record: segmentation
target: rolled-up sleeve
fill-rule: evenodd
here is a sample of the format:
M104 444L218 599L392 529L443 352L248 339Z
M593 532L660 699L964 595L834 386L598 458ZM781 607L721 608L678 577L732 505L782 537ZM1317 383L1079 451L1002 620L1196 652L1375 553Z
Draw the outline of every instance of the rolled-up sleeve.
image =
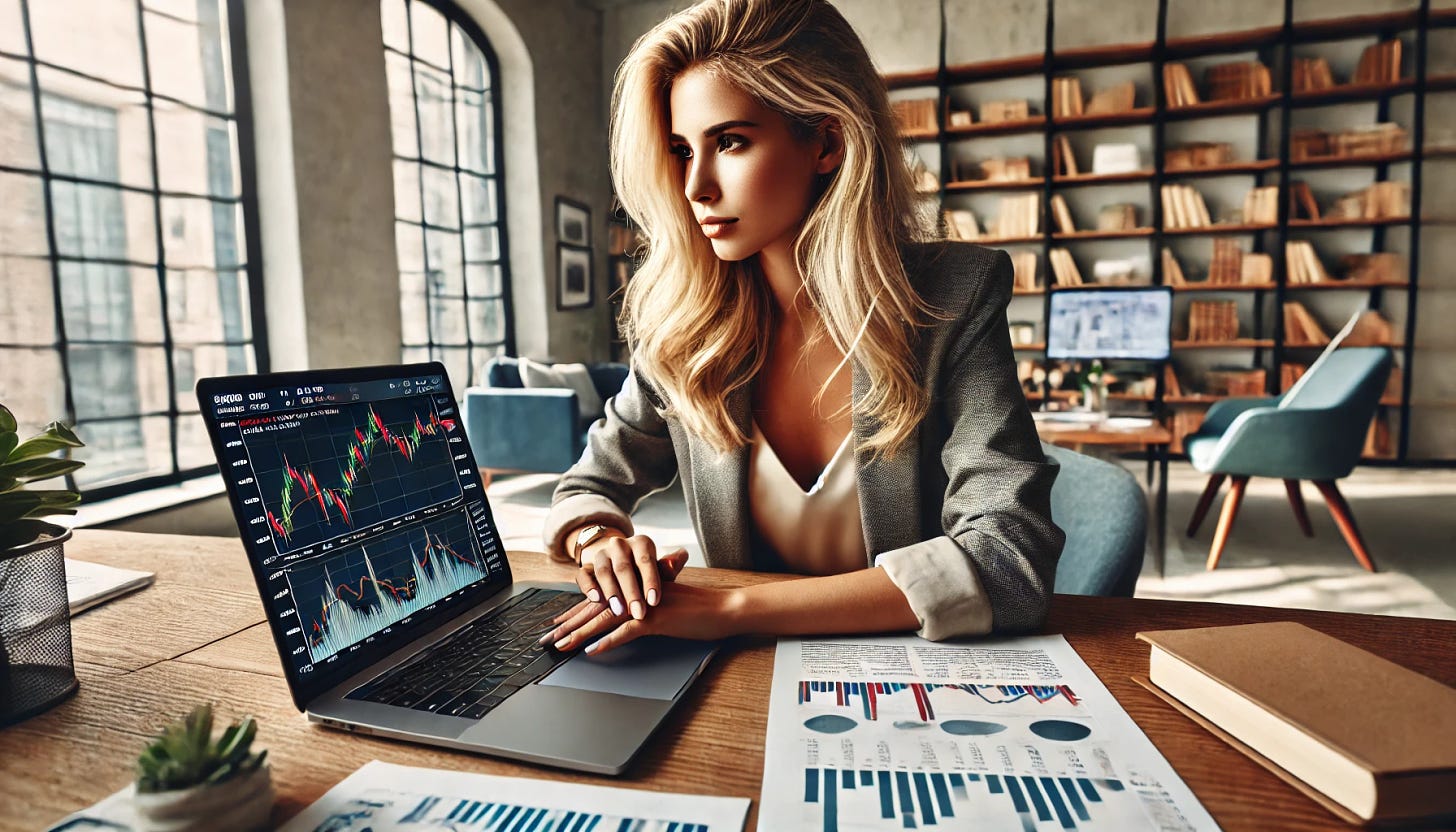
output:
M931 640L988 633L1026 631L1040 627L1047 613L1065 534L1051 521L1050 494L1058 467L1042 454L1038 436L1017 380L1006 315L1012 284L1011 259L1003 252L995 252L979 281L977 295L948 342L932 407L948 420L948 437L939 455L947 477L941 519L945 535L880 554L875 561L902 591L922 625L918 635Z
M630 536L634 530L630 516L643 498L670 485L677 473L677 462L667 423L654 402L655 397L634 366L619 392L605 403L605 415L591 426L583 455L560 479L542 530L546 551L557 560L572 560L565 550L565 538L571 531L587 523L600 523L617 528Z

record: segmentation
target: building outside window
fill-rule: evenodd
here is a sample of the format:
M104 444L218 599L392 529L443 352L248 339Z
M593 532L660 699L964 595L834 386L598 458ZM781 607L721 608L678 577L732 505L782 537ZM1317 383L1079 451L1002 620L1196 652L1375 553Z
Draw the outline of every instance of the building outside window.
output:
M0 0L0 206L0 391L0 398L30 432L54 417L72 423L87 446L76 454L87 461L72 483L91 499L207 473L215 464L191 389L198 376L249 372L258 368L244 229L226 0Z
M397 245L401 278L402 354L405 361L441 360L457 388L478 382L482 366L493 355L513 352L501 172L498 64L481 30L451 3L419 0L382 0L381 7L393 137Z

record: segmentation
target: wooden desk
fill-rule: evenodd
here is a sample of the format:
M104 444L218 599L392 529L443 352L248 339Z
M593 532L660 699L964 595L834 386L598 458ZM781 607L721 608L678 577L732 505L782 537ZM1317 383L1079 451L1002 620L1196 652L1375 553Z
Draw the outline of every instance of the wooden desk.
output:
M1153 514L1155 527L1154 554L1158 577L1164 576L1166 545L1168 478L1168 453L1173 434L1157 422L1147 427L1127 429L1116 429L1097 424L1061 423L1049 420L1038 420L1037 425L1040 438L1047 443L1079 450L1085 445L1109 446L1142 445L1146 451L1148 462L1147 475L1148 485L1152 486L1155 460L1158 468Z
M71 557L157 571L154 586L77 616L72 626L81 685L77 695L48 712L0 732L0 830L36 830L125 786L134 757L160 725L208 699L217 703L219 721L254 713L261 721L258 744L269 749L279 795L273 821L282 823L355 769L375 758L403 764L660 790L743 796L754 799L748 829L756 829L767 711L760 693L773 668L772 640L742 640L723 651L624 778L611 778L565 772L323 729L307 723L293 706L256 596L244 601L253 584L239 542L226 539L79 531L67 550ZM1147 647L1132 638L1137 630L1295 619L1450 684L1456 684L1456 622L1407 619L1178 602L1058 596L1045 632L1063 633L1226 830L1348 830L1342 822L1136 685L1129 676L1147 671ZM564 580L569 570L534 553L510 553L517 577L524 579ZM688 579L723 586L781 580L778 576L692 569Z

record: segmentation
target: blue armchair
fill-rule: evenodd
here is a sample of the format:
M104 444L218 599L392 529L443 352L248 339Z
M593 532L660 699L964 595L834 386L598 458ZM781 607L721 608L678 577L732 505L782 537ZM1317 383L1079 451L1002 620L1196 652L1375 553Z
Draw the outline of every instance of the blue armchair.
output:
M1060 470L1051 493L1052 520L1066 532L1066 541L1055 576L1054 589L1056 593L1113 597L1132 597L1146 548L1147 509L1146 496L1135 478L1122 467L1069 450L1043 443L1044 454L1059 464Z
M462 407L463 420L479 466L485 471L498 470L561 474L577 461L583 452L589 423L579 417L578 394L569 388L524 388L517 359L503 356L490 360L485 369L485 386L467 388L464 392ZM617 393L628 376L628 367L622 364L603 363L587 367L593 386L604 401Z
M1349 475L1359 460L1366 435L1394 361L1388 348L1335 349L1314 365L1296 387L1281 397L1224 400L1211 407L1200 429L1183 441L1193 467L1211 475L1187 528L1189 538L1195 534L1225 479L1231 481L1208 557L1207 570L1216 568L1250 477L1282 478L1297 521L1306 537L1313 534L1300 490L1300 480L1311 480L1323 496L1336 523L1359 563L1372 573L1375 568L1349 508L1334 481Z

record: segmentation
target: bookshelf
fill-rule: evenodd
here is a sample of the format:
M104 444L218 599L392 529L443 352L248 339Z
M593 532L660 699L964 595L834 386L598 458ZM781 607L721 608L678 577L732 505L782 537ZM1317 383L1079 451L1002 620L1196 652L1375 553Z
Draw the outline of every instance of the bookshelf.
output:
M1173 284L1175 294L1173 369L1186 379L1170 392L1163 366L1110 366L1114 374L1146 376L1135 392L1112 394L1111 401L1150 410L1180 434L1195 428L1207 406L1229 395L1205 390L1207 378L1243 372L1269 395L1278 395L1319 350L1285 332L1292 305L1331 335L1358 304L1398 318L1391 334L1371 340L1397 350L1397 366L1371 432L1389 438L1387 445L1367 447L1367 462L1410 464L1411 367L1420 358L1415 343L1415 301L1419 288L1422 164L1428 159L1456 156L1456 147L1426 146L1425 97L1456 90L1456 72L1428 73L1427 36L1432 29L1456 28L1456 10L1433 10L1426 0L1417 9L1323 20L1295 20L1291 3L1284 4L1284 24L1194 37L1168 37L1168 0L1159 0L1155 40L1075 49L1055 49L1056 3L1048 0L1044 52L885 75L895 100L933 100L923 111L934 119L904 132L909 146L939 178L932 195L944 212L970 212L982 235L972 241L1036 256L1034 285L1018 278L1010 314L1012 322L1036 324L1035 342L1014 345L1022 363L1044 353L1046 308L1069 252L1079 288L1097 287L1097 261L1133 264L1131 280L1103 285ZM1195 299L1236 304L1237 338L1190 339L1189 310ZM1216 284L1181 277L1211 267L1210 251L1237 244L1240 258L1263 257L1264 270ZM1360 189L1405 181L1402 209L1351 214L1350 201L1373 203ZM1040 199L1031 234L1020 221L1011 235L990 235L1003 207L1019 217L1021 194ZM1139 163L1111 171L1088 164L1104 145L1135 145ZM1223 158L1200 167L1168 164L1168 150L1189 154L1200 143L1223 145ZM977 166L1004 162L1029 159L1029 176L1019 179L974 179ZM1128 227L1101 228L1099 211L1110 203L1134 203L1137 221ZM1083 107L1109 89L1126 86L1118 111L1089 112ZM1165 185L1196 189L1204 215L1168 196ZM1382 260L1378 275L1361 265L1360 254L1399 252L1400 262ZM980 107L1017 115L1004 121L981 121ZM1165 248L1180 262L1177 280L1166 273ZM1270 189L1254 214L1247 191ZM1316 204L1314 215L1296 202L1298 187ZM1208 100L1213 89L1239 97ZM1376 129L1396 122L1402 134ZM1064 223L1068 206L1075 230Z
M619 327L625 290L637 266L636 252L641 242L638 228L625 213L614 195L608 217L608 299L611 306L611 360L626 363L630 357Z

